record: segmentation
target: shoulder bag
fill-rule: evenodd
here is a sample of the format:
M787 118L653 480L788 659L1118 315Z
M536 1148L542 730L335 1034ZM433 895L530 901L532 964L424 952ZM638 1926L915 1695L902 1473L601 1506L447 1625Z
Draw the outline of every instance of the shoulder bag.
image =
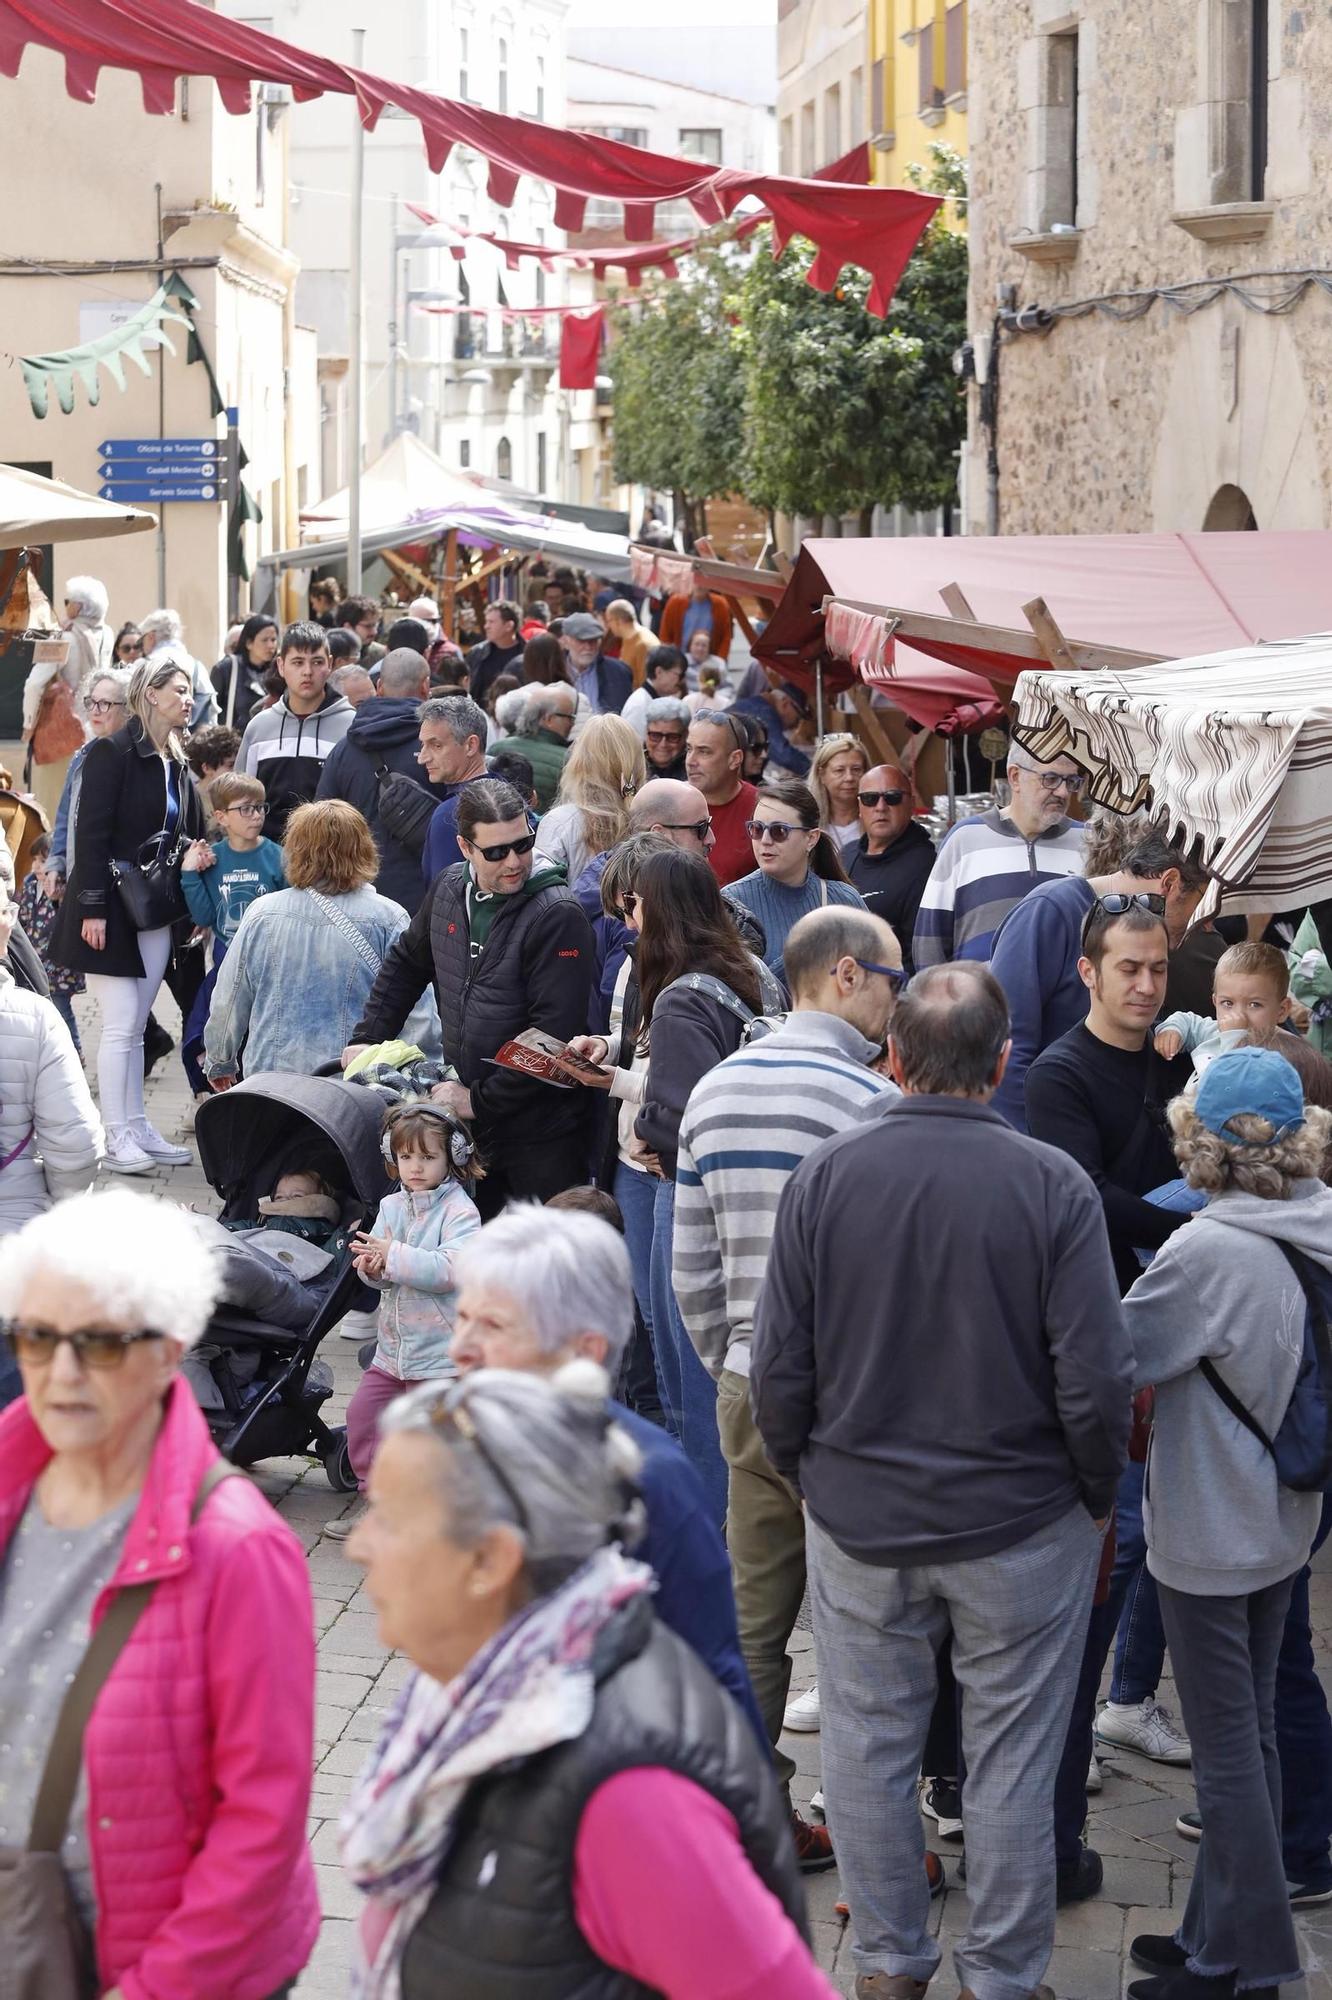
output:
M109 867L111 879L127 919L137 932L167 927L188 914L180 881L181 863L189 840L182 834L173 838L164 831L143 843L133 861L110 860Z
M26 1847L0 1849L0 2000L91 2000L98 1986L93 1945L74 1902L60 1856L80 1775L83 1738L94 1704L158 1585L153 1581L120 1589L93 1635L61 1707L37 1795ZM240 1469L219 1459L208 1468L198 1486L190 1521L196 1523L215 1486Z
M371 972L373 978L377 978L383 962L362 932L345 915L330 898L313 889L307 889L306 893L325 917L352 947L356 954Z

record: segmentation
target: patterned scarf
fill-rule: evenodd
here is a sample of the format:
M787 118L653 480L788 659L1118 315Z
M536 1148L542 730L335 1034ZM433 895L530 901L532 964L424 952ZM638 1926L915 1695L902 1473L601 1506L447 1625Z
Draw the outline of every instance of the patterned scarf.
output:
M440 1865L451 1844L456 1817L470 1784L500 1766L582 1736L591 1718L596 1690L591 1661L597 1637L620 1606L652 1584L652 1570L608 1546L594 1554L561 1588L523 1608L446 1686L419 1672L406 1684L371 1756L352 1789L340 1820L340 1856L353 1882L371 1898L360 1925L360 1963L353 1972L352 2000L400 2000L402 1952L435 1892Z

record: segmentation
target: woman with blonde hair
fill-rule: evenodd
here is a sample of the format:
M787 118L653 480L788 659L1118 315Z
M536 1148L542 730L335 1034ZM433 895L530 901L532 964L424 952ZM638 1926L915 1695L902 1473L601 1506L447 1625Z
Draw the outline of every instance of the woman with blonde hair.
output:
M409 924L408 912L373 889L381 860L363 814L341 800L325 800L298 806L287 823L284 857L288 888L257 898L246 911L219 971L206 1030L206 1073L214 1090L228 1089L240 1075L242 1052L247 1073L282 1071L307 1074L339 1056L363 1010L388 949ZM403 1038L431 1055L440 1052L440 1027L433 994L428 991L403 1027Z
M77 801L69 823L68 885L52 935L51 956L58 963L83 974L103 1016L97 1063L100 1106L107 1133L106 1167L129 1174L191 1161L190 1152L165 1140L145 1118L143 1031L172 954L171 924L186 913L178 875L185 847L204 832L204 816L180 742L193 695L189 673L174 660L139 662L128 684L128 718L122 728L91 742L81 763ZM145 864L160 878L151 895L151 909L132 914L128 888L141 889Z
M807 782L818 804L822 827L832 840L845 863L858 845L861 835L858 794L859 788L870 766L868 753L853 735L844 732L825 736L814 751Z
M609 851L627 835L630 802L645 781L644 748L634 730L616 714L591 717L564 761L555 807L541 820L537 837L537 861L565 865L568 883L574 884L594 858Z

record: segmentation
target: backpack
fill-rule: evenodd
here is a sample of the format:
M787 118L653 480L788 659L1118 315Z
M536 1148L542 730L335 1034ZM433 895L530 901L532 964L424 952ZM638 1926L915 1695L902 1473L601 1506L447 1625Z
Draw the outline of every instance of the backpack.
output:
M1332 1285L1332 1278L1286 1242L1277 1243L1301 1286L1306 1302L1302 1356L1291 1398L1274 1438L1270 1438L1206 1357L1199 1364L1202 1374L1233 1415L1259 1440L1273 1459L1280 1484L1296 1492L1323 1492L1332 1484L1332 1344L1324 1299Z
M664 988L659 998L675 988L682 987L705 993L738 1018L744 1024L740 1042L742 1048L764 1039L785 1021L787 1015L779 1012L757 1015L723 982L712 975L693 973L679 977Z
M405 774L393 772L385 763L375 766L375 775L378 781L377 817L384 830L418 859L423 855L430 822L441 801L422 785Z

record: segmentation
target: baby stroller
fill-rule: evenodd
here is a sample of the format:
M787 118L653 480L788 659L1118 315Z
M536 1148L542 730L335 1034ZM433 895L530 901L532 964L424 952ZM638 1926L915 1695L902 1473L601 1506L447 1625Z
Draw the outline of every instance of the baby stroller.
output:
M343 1202L341 1246L329 1270L309 1284L311 1316L301 1332L264 1322L226 1303L213 1314L202 1355L214 1388L204 1411L215 1443L228 1459L243 1467L273 1456L318 1455L334 1491L353 1492L358 1484L347 1457L345 1428L325 1425L319 1411L333 1388L332 1370L316 1354L324 1335L353 1307L372 1308L377 1298L359 1280L344 1239L353 1229L372 1226L378 1203L390 1188L379 1141L386 1098L377 1089L332 1076L304 1076L273 1072L257 1074L199 1105L195 1133L203 1172L223 1202L223 1221L259 1223L258 1203L285 1171L313 1167L338 1193Z

